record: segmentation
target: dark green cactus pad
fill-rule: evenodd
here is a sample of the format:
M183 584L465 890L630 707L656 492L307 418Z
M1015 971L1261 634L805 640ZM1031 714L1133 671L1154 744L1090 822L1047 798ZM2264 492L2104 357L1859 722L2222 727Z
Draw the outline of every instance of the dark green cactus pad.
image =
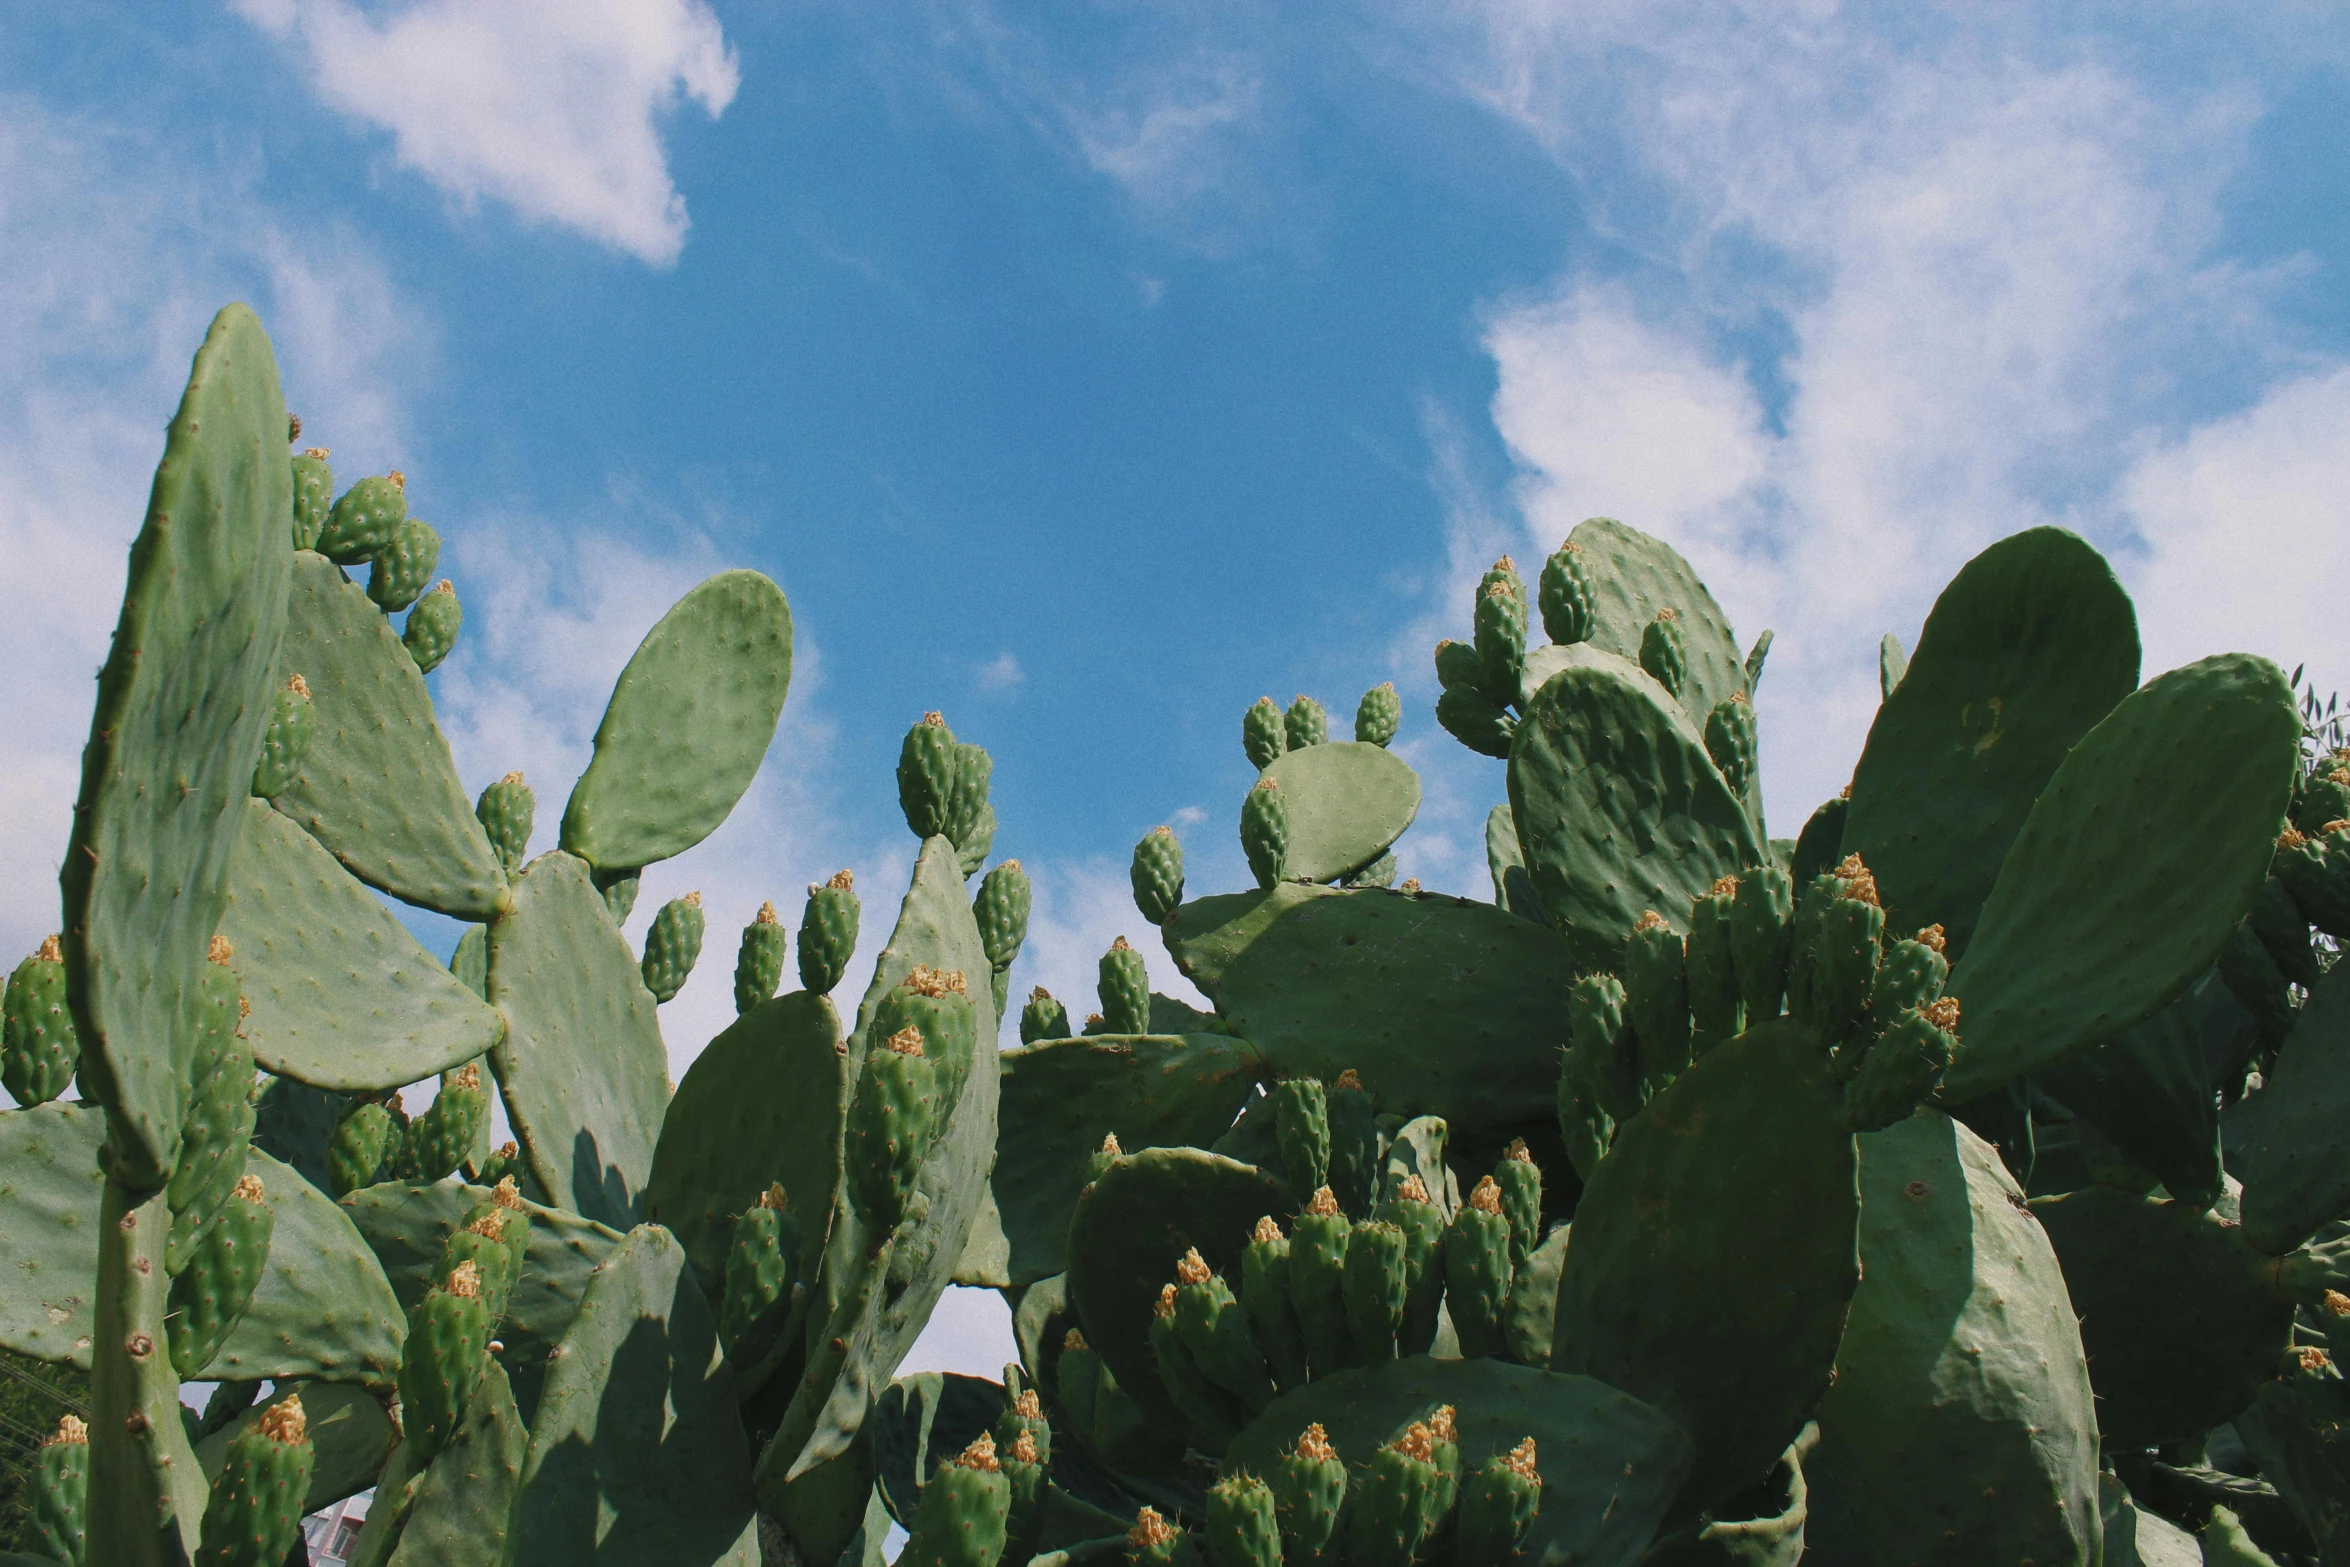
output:
M400 1359L404 1314L381 1265L344 1210L287 1165L256 1149L248 1152L246 1171L260 1179L276 1217L268 1261L243 1316L202 1372L205 1381L252 1381L319 1377L389 1389Z
M324 1089L382 1092L451 1069L488 1051L500 1032L499 1016L425 950L383 903L352 878L308 833L262 801L250 800L221 930L233 949L232 963L251 1011L243 1026L258 1065L271 1073Z
M328 1143L344 1103L342 1095L316 1089L289 1079L271 1078L260 1085L252 1145L294 1167L311 1184L322 1190L329 1190L327 1155Z
M1356 741L1313 744L1293 749L1270 764L1264 774L1276 780L1287 802L1289 829L1283 875L1289 879L1326 883L1357 872L1378 859L1412 825L1422 795L1417 774L1399 757L1378 745Z
M1842 842L1850 805L1849 796L1841 795L1822 803L1807 820L1797 839L1787 869L1797 896L1810 885L1813 878L1832 869L1843 857Z
M1946 990L1961 1000L1960 1051L1944 1079L1940 1101L1956 1104L2127 1030L2171 1002L2212 963L2267 874L2297 768L2300 723L2292 691L2274 665L2249 655L2220 655L2160 676L2124 700L2077 744L2045 787L2001 868L1966 956L1955 966Z
M1825 1390L1859 1271L1856 1258L1857 1190L1853 1139L1841 1126L1820 1039L1796 1023L1781 1019L1708 1052L1623 1126L1581 1195L1559 1292L1553 1368L1590 1375L1650 1400L1699 1440L1698 1457L1682 1500L1686 1511L1709 1507L1757 1481L1792 1440Z
M295 781L274 803L321 842L353 875L403 901L458 918L479 921L495 917L507 903L506 874L460 783L421 672L365 593L319 555L295 555L288 624L279 664L282 676L300 672L314 693L318 728Z
M2038 1075L2037 1084L2111 1139L2127 1156L2156 1175L2169 1194L2203 1207L2218 1201L2224 1184L2212 1068L2204 1053L2196 995L2191 992L2107 1044L2078 1053ZM2280 1104L2288 1118L2307 1107L2296 1090L2288 1087ZM2282 1251L2307 1236L2320 1220L2313 1216L2307 1231L2273 1248ZM2350 1181L2341 1185L2342 1203L2350 1206ZM2270 1080L2279 1081L2285 1070L2281 1064ZM2257 1239L2247 1220L2246 1239Z
M1683 637L1686 667L1680 706L1700 718L1748 683L1738 646L1723 612L1688 563L1662 541L1608 518L1591 518L1578 525L1570 535L1592 590L1593 613L1589 644L1637 662L1645 632L1661 609L1672 608Z
M1462 1465L1472 1471L1531 1435L1543 1484L1541 1508L1523 1545L1523 1560L1628 1567L1640 1557L1689 1473L1693 1454L1687 1437L1656 1409L1588 1377L1559 1375L1491 1360L1434 1360L1416 1356L1379 1368L1343 1371L1278 1398L1229 1446L1224 1467L1269 1476L1310 1422L1323 1425L1340 1458L1358 1475L1378 1447L1405 1425L1448 1403L1454 1407Z
M1505 803L1493 807L1486 820L1485 841L1489 872L1493 882L1496 904L1523 918L1547 925L1548 919L1533 888L1532 880L1526 869L1511 808Z
M634 1229L591 1279L568 1332L552 1358L531 1428L530 1449L513 1515L513 1567L571 1567L587 1559L617 1567L661 1567L682 1561L755 1567L758 1560L749 1457L738 1415L733 1375L718 1351L713 1315L694 1284L684 1249L659 1226Z
M1092 1036L1046 1041L1003 1052L999 1139L992 1186L1008 1246L1007 1284L1020 1287L1061 1272L1068 1266L1069 1221L1085 1182L1087 1163L1112 1134L1128 1154L1155 1147L1205 1147L1230 1126L1253 1092L1265 1068L1262 1054L1246 1040L1205 1034L1180 1036Z
M561 846L598 869L639 868L674 856L702 841L725 820L753 779L774 737L789 686L792 661L792 617L780 588L756 572L734 569L709 578L678 601L644 638L620 676L596 734L591 764L572 791L562 822Z
M1240 1279L1242 1254L1258 1218L1294 1208L1285 1188L1266 1171L1193 1148L1151 1148L1120 1161L1083 1195L1070 1222L1068 1293L1088 1341L1127 1393L1158 1419L1179 1419L1160 1381L1148 1334L1154 1307L1185 1251L1196 1248L1210 1268L1230 1279Z
M707 1046L688 1069L666 1111L647 1189L648 1210L683 1244L709 1297L716 1300L734 1220L773 1184L782 1183L801 1222L800 1278L813 1277L841 1179L841 1126L848 1090L839 1019L827 998L796 991L746 1012Z
M2251 1403L2263 1382L2275 1375L2291 1335L2293 1305L2269 1284L2270 1264L2246 1245L2239 1229L2212 1213L2107 1187L2092 1188L2032 1201L2031 1211L2055 1246L2085 1349L2097 1400L2097 1426L2109 1447L2136 1449L2189 1438L2233 1417Z
M125 596L99 687L62 874L63 945L86 1092L111 1106L116 1122L108 1159L122 1178L142 1188L160 1186L173 1167L185 1099L198 983L224 904L244 810L279 678L277 656L286 618L291 473L285 453L286 415L270 345L252 311L232 304L213 319L168 432L143 525L132 547Z
M197 1444L196 1455L208 1484L219 1472L229 1444L267 1410L294 1396L300 1398L315 1456L309 1489L301 1505L305 1514L314 1513L375 1484L399 1440L380 1398L360 1385L307 1379L282 1386Z
M395 1509L400 1522L397 1540L382 1559L386 1567L505 1567L514 1505L529 1450L530 1434L519 1413L505 1370L493 1362L475 1391L465 1419L450 1443L419 1474L407 1465L414 1455L403 1447L378 1488L376 1506ZM367 1560L364 1550L353 1561Z
M1223 898L1185 905L1167 931L1180 966L1188 952L1240 941L1253 926L1255 934L1219 972L1213 992L1233 1030L1256 1044L1279 1075L1335 1079L1351 1067L1385 1110L1442 1116L1459 1129L1518 1123L1550 1114L1572 967L1557 935L1480 901L1380 889L1334 892L1283 886L1259 909L1239 911L1240 932L1203 931L1197 939L1179 939L1191 911Z
M1936 599L1906 673L1887 689L1856 770L1842 851L1859 853L1877 877L1891 928L1904 934L1933 923L1943 924L1953 962L1963 956L2001 863L2040 793L2074 744L2138 683L2139 641L2133 606L2105 560L2079 536L2044 526L2000 540L1966 564Z
M2256 1136L2235 1162L2243 1180L2242 1217L2244 1239L2260 1252L2279 1255L2306 1241L2324 1223L2350 1209L2350 1163L2342 1157L2341 1129L2350 1110L2350 968L2336 967L2303 1005L2259 1099L2264 1110Z
M1864 1560L1960 1567L1986 1561L2095 1564L2099 1423L2065 1282L2047 1238L2021 1207L2022 1194L1992 1147L1946 1116L1929 1111L1859 1139L1862 1277L1837 1355L1834 1383L1817 1409L1821 1441L1806 1470L1848 1512Z
M2350 1545L2350 1397L2339 1380L2319 1371L2281 1377L2264 1385L2252 1407L2240 1413L2232 1422L2265 1480L2288 1502L2324 1557L2336 1556Z
M85 1371L91 1367L92 1289L98 1265L97 1220L104 1182L97 1158L106 1129L104 1112L92 1107L55 1102L36 1108L0 1112L0 1201L6 1204L8 1222L0 1227L0 1275L11 1282L0 1294L0 1348L41 1359L67 1362Z
M1563 1224L1542 1241L1515 1270L1500 1321L1507 1357L1521 1364L1546 1368L1552 1355L1557 1312L1557 1296L1568 1247L1570 1228Z
M1436 717L1446 732L1476 753L1506 759L1517 720L1478 689L1449 686L1442 691L1436 705Z
M618 1228L635 1222L670 1093L666 1053L655 1016L656 1004L639 977L636 955L608 916L581 860L561 852L541 856L514 884L514 911L490 928L490 996L505 1022L505 1033L492 1056L510 1121L535 1179L559 1204Z
M1641 913L1652 910L1685 931L1690 906L1720 878L1765 862L1767 851L1743 802L1732 793L1685 716L1640 686L1599 668L1566 668L1546 684L1528 709L1512 747L1507 785L1525 860L1541 903L1583 964L1612 967Z
M876 1487L892 1517L902 1526L909 1526L917 1511L921 1491L938 1465L959 1453L981 1434L990 1433L1010 1402L1002 1384L956 1373L924 1372L895 1380L879 1396L870 1429Z

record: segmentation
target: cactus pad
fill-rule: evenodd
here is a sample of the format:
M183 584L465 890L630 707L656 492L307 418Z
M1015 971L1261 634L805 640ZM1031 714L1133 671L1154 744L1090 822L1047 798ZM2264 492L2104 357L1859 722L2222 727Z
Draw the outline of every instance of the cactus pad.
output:
M1321 882L1332 881L1361 870L1379 858L1413 824L1422 796L1417 775L1400 757L1377 745L1359 741L1319 744L1294 749L1270 764L1264 774L1277 782L1288 809L1288 838L1281 876L1288 879Z
M98 1239L93 1230L103 1185L97 1154L105 1133L105 1113L93 1107L54 1102L37 1108L0 1112L0 1169L5 1169L9 1222L0 1229L0 1274L15 1282L0 1295L0 1347L36 1358L66 1362L86 1370L91 1366L91 1291L98 1263Z
M1592 592L1590 645L1630 660L1639 660L1645 634L1661 609L1674 610L1686 669L1679 703L1687 713L1701 717L1748 683L1735 638L1720 607L1686 561L1662 541L1608 518L1592 518L1581 523L1569 534Z

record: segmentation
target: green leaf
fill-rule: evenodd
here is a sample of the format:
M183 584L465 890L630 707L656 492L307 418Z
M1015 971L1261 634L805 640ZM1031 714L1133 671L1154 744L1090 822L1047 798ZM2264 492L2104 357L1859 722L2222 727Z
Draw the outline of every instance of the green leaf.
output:
M1422 795L1416 772L1400 758L1382 747L1362 742L1328 742L1293 750L1274 760L1262 775L1274 780L1288 804L1290 826L1283 875L1290 879L1325 883L1350 875L1377 860L1412 825Z

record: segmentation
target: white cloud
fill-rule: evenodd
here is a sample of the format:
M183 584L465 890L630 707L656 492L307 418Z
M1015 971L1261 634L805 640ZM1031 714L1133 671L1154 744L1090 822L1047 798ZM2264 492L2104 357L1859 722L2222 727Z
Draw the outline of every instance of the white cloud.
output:
M1098 1011L1099 960L1120 935L1144 956L1153 990L1208 1011L1210 1004L1176 969L1158 934L1135 906L1127 865L1100 858L1068 860L1022 857L1035 893L1026 941L1013 966L1003 1043L1017 1044L1017 1015L1032 987L1043 986L1066 1006L1073 1030L1081 1028L1087 1016ZM1200 854L1198 845L1187 838L1187 882L1196 887L1242 885L1217 875L1223 856Z
M686 100L716 118L732 101L740 83L738 62L704 0L417 0L379 21L350 0L237 0L238 10L267 32L302 46L319 97L345 114L392 132L396 157L469 207L484 196L507 202L527 218L562 224L658 267L675 262L688 229L685 201L672 184L658 123Z
M1006 694L1019 688L1026 681L1025 671L1016 656L1007 650L999 653L995 658L977 667L973 678L981 691L990 694Z

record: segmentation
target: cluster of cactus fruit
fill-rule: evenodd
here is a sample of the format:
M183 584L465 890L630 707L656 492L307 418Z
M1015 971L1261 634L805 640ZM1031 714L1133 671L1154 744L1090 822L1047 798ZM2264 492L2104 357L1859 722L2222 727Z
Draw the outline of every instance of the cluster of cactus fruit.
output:
M1992 545L1942 591L1912 657L1886 639L1880 708L1849 786L1786 839L1764 825L1754 699L1771 636L1742 652L1705 585L1661 542L1604 518L1582 524L1528 587L1506 559L1477 584L1470 640L1437 648L1438 723L1507 770L1486 830L1491 899L1398 884L1397 847L1421 806L1392 685L1367 692L1343 741L1312 697L1248 707L1238 831L1254 887L1196 896L1169 827L1134 848L1135 907L1205 1007L1155 991L1143 946L1116 939L1088 1017L1037 988L1001 1050L1032 893L1017 860L995 862L990 758L930 713L908 729L895 784L920 854L859 1003L835 1009L861 944L854 876L811 886L795 932L764 902L740 932L732 1021L672 1083L659 1012L697 969L708 916L690 893L626 934L643 868L690 851L732 812L774 739L792 668L789 607L765 578L729 571L687 594L629 660L546 853L522 774L461 790L425 679L454 648L458 604L397 473L335 489L324 451L294 455L267 338L237 307L216 319L167 442L94 714L58 923L0 996L1 1345L92 1372L92 1400L33 1455L26 1556L111 1567L299 1562L304 1515L372 1486L359 1563L880 1563L898 1525L918 1567L1261 1566L2350 1561L2350 1162L2339 1151L2350 1088L2350 758L2317 747L2277 669L2225 654L2141 682L2134 610L2102 558L2072 534L2039 528ZM897 1371L950 1282L1002 1292L1020 1349L1000 1380ZM463 922L447 962L421 949L392 903Z

